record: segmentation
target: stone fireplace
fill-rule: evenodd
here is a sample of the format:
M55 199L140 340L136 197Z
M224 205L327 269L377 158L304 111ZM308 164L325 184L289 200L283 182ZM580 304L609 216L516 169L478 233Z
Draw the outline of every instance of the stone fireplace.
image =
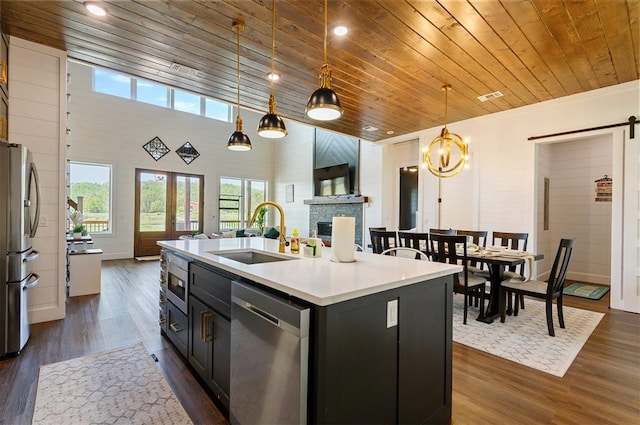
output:
M328 233L333 217L341 216L350 217L355 217L355 243L362 245L364 203L368 198L361 196L346 196L344 197L316 197L310 200L305 200L304 203L310 206L309 215L309 226L310 232L318 231L318 236L327 241L331 241L331 236L323 233Z

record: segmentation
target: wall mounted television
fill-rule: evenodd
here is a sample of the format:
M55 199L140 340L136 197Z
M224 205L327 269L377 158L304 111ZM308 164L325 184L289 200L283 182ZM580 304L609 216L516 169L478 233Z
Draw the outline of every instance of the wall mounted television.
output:
M349 168L349 163L338 164L338 165L319 168L314 169L313 178L314 176L314 188L315 196L328 196L347 195L351 193L351 188Z

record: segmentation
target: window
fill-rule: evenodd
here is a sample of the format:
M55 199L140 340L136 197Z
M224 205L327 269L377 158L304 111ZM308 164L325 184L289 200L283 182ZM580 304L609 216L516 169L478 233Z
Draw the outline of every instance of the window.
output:
M237 178L220 177L219 214L219 229L220 231L246 228L257 205L267 199L267 182L263 181Z
M82 201L83 223L88 233L111 233L112 225L111 187L112 173L112 165L97 164L74 162L70 162L69 176L70 192L70 196L74 201L79 202L79 198L82 197Z
M145 103L202 116L226 122L232 122L232 106L225 103L179 89L174 89L164 85L146 80L133 78L113 71L93 67L93 91L101 93L121 97Z
M205 98L205 116L211 118L216 119L222 121L231 122L230 111L231 113L231 108L226 104L209 98Z
M173 106L175 110L181 111L194 114L199 115L201 114L200 101L200 96L180 90L174 89L174 104Z
M169 107L169 88L165 86L144 80L136 80L136 99L141 102L152 104L158 106L165 107Z
M94 72L94 78L93 82L94 86L94 91L110 95L131 99L132 97L131 93L132 81L131 77L108 70L96 68L93 68Z

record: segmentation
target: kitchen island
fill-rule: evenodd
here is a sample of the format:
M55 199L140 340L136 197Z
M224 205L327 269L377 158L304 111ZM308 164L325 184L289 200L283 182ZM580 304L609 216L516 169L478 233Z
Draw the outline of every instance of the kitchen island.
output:
M462 269L457 266L358 252L353 263L337 263L330 261L330 249L325 247L321 258L308 258L301 255L278 254L278 241L253 237L207 240L184 240L158 242L163 248L190 259L189 309L185 319L189 330L186 357L226 407L230 398L231 423L242 423L244 407L234 409L234 401L242 398L239 373L247 369L240 359L242 353L256 348L242 346L247 331L240 322L237 299L232 302L232 286L238 294L253 290L269 293L282 305L293 306L308 315L299 324L296 357L296 373L292 382L283 380L286 387L299 386L300 404L278 406L278 400L285 398L268 395L271 391L278 394L277 381L274 377L278 362L261 346L259 357L269 358L263 366L273 365L263 392L272 412L295 410L293 417L262 416L279 422L316 423L450 423L451 414L452 275ZM252 387L260 385L261 379L257 377ZM199 340L209 343L205 350Z

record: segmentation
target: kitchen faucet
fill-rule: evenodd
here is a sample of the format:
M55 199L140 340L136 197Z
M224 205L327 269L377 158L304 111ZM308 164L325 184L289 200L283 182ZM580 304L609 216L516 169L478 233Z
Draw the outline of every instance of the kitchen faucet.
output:
M278 203L271 201L266 201L261 203L257 206L249 223L249 227L252 226L261 208L265 206L270 205L274 207L279 211L280 215L280 220L279 243L279 253L285 253L286 240L284 233L285 229L284 222L285 224L284 213L283 209Z

